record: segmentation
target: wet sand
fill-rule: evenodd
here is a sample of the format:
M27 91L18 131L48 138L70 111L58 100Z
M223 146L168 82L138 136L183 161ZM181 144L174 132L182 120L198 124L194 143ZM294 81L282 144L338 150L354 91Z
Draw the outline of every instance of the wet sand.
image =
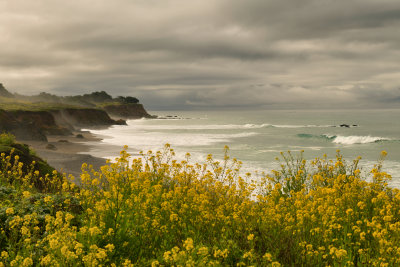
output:
M82 163L86 163L93 166L97 171L102 166L106 164L106 159L98 157L95 157L89 154L91 147L90 143L94 143L102 140L89 132L82 131L74 132L74 135L70 136L48 136L48 142L36 141L22 141L28 144L35 150L37 155L48 162L49 164L60 172L66 174L67 176L72 175L79 181L81 172ZM81 134L83 138L76 137L77 134Z

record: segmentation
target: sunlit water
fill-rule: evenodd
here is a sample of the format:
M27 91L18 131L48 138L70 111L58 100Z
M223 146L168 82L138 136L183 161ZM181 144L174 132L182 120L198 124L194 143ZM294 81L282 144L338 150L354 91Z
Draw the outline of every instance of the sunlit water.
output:
M91 153L96 156L111 158L116 157L123 145L128 145L131 153L136 154L140 151L159 150L168 142L177 152L178 157L183 158L186 152L192 153L192 162L204 162L207 155L212 154L217 158L222 158L224 145L228 145L230 149L230 155L237 158L243 162L243 172L266 171L276 168L278 164L275 159L281 151L291 151L295 154L302 150L306 159L312 159L327 154L328 158L333 158L339 148L345 159L350 161L358 156L362 157L361 163L365 172L374 166L382 150L389 152L384 164L384 170L391 174L393 178L391 184L400 188L400 110L339 110L332 111L320 110L304 111L294 110L286 111L271 110L253 111L182 111L150 112L165 119L145 119L128 121L128 126L116 126L103 130L90 130L95 134L100 135L104 140L99 144L95 144ZM342 124L350 125L341 127Z

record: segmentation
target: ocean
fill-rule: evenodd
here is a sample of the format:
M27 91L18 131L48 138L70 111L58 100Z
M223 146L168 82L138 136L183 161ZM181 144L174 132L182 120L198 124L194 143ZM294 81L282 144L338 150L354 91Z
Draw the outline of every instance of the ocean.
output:
M384 163L384 170L392 175L391 186L400 188L400 109L394 110L250 110L220 111L155 111L150 113L159 116L159 119L149 119L129 120L127 126L116 125L104 130L89 130L103 139L100 143L92 143L93 147L90 153L95 156L110 158L116 158L124 145L129 146L128 150L133 156L137 156L139 151L160 151L167 142L176 151L178 159L183 159L186 152L191 152L191 161L203 163L209 153L217 159L223 159L223 149L225 145L230 147L229 155L243 162L242 172L268 172L274 169L278 169L276 158L280 156L280 152L291 151L293 155L298 155L304 149L304 158L311 159L325 155L329 158L335 159L336 151L340 150L345 159L350 162L358 156L362 157L361 164L362 170L367 176L369 171L376 163L380 156L381 151L385 150L388 154Z

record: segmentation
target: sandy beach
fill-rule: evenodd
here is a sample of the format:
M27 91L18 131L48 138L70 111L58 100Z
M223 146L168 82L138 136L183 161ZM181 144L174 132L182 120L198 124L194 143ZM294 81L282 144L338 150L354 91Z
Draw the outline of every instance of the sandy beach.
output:
M86 163L93 166L96 170L106 163L106 159L90 155L89 152L91 147L90 142L102 141L101 139L86 131L78 131L70 136L47 136L49 142L35 141L23 141L33 147L39 157L47 161L49 164L60 172L66 174L67 176L72 175L78 180L80 176L82 163ZM83 138L76 137L80 134Z

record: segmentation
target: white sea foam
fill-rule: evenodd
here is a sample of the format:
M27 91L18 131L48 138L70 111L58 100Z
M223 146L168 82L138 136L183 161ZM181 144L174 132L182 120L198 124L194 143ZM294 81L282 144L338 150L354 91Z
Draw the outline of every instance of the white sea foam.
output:
M324 147L316 146L306 146L308 147L302 146L289 146L290 151L306 151L311 150L318 151L322 149Z
M327 134L323 134L325 135L321 135L329 139L333 139L337 137L336 135Z
M127 121L128 125L145 130L222 130L245 129L255 129L264 128L270 126L270 124L245 124L241 125L237 124L201 124L187 125L165 124L159 124L155 125L149 124L143 124L143 121Z
M374 143L380 141L385 141L389 140L391 139L382 137L364 136L340 136L342 135L335 136L329 135L325 135L327 138L332 139L332 142L338 144L350 145L353 144L361 144Z
M333 125L271 125L271 127L280 128L321 128L336 127Z
M257 124L253 124L249 123L245 124L202 124L180 125L167 123L165 124L158 124L156 125L147 123L152 120L150 120L127 120L128 125L138 127L142 129L151 130L186 130L184 129L191 130L219 130L242 129L258 129L271 127L274 128L323 128L334 127L334 125L283 125L275 124L275 125L267 123Z
M243 125L243 128L252 128L250 129L264 128L272 126L271 124L266 124L267 123L263 124L247 124Z
M202 146L208 146L219 143L229 143L233 139L253 136L258 134L254 132L243 132L228 134L224 134L220 133L216 134L200 133L185 133L181 132L177 133L171 133L147 132L142 128L138 129L130 128L124 128L117 126L115 126L105 130L90 130L95 134L101 135L103 138L102 142L108 144L121 146L126 145L140 149L149 149L162 148L167 143L177 147Z

